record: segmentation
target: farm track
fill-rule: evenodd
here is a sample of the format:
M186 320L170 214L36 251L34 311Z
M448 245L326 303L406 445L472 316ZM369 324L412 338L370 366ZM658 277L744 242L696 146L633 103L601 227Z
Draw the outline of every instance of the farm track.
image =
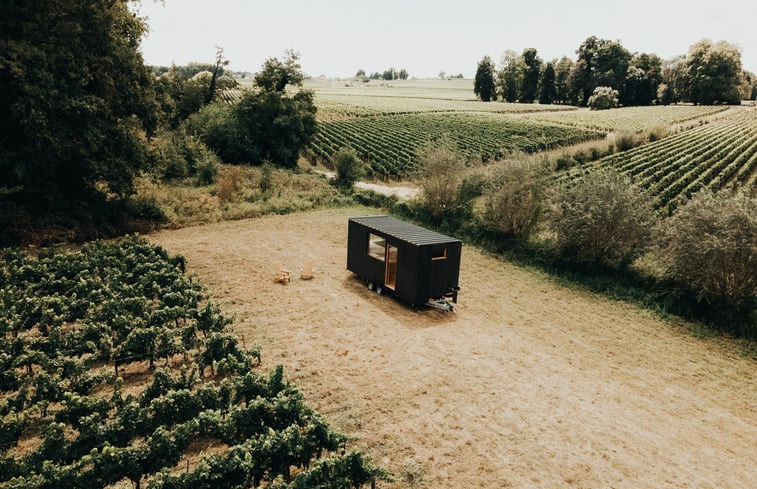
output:
M747 488L757 480L757 381L754 360L742 357L727 340L695 339L681 326L662 321L634 307L557 286L547 279L464 247L460 284L462 289L456 315L410 308L370 292L346 270L346 217L376 212L358 207L214 224L157 233L148 238L187 258L189 271L199 277L226 312L236 314L235 332L248 343L262 344L264 367L283 363L287 374L304 392L308 402L394 474L395 482L381 487L483 488ZM274 262L278 262L295 271L293 281L285 286L271 283ZM316 262L315 279L298 281L296 271L308 257Z

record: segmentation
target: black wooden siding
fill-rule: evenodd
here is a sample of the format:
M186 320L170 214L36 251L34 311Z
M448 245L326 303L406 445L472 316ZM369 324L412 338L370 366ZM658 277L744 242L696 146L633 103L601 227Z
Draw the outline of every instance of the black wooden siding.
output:
M384 287L385 269L385 262L368 255L368 245L369 233L384 238L388 244L396 247L398 251L396 285L393 295L412 305L424 304L430 298L440 298L449 292L450 288L458 287L461 248L461 241L445 235L386 216L367 216L348 219L348 246L347 269L366 280ZM446 260L433 260L434 253L446 248Z

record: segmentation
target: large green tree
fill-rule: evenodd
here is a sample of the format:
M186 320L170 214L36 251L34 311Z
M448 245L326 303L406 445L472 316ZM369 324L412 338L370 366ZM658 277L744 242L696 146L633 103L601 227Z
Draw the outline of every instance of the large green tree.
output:
M489 56L485 56L478 64L474 84L474 93L479 97L481 101L487 102L496 100L496 87L494 79L494 73L495 71L494 64Z
M668 104L688 100L689 86L689 76L687 62L685 56L681 55L662 62L662 82L658 89L658 98L662 104Z
M260 91L247 93L233 110L232 123L229 134L236 138L231 143L233 151L225 151L221 147L219 152L223 159L231 163L259 164L265 161L270 161L279 166L292 168L296 166L300 150L309 143L316 129L315 110L312 91L303 90L290 97L277 92Z
M615 89L622 93L629 66L632 56L630 52L624 48L620 42L597 38L596 36L591 36L584 41L577 51L578 58L572 79L573 89L578 95L578 102L585 105L596 87L603 86Z
M266 59L262 67L261 71L256 74L254 78L255 85L264 91L269 92L282 92L286 89L287 85L293 85L300 86L304 79L304 74L299 63L299 53L293 50L286 50L284 59L280 60L274 57Z
M247 91L240 101L232 108L217 104L210 104L188 120L187 128L202 138L204 142L216 151L223 161L230 163L259 165L268 160L279 166L292 168L296 166L300 150L308 144L316 129L315 108L312 91L300 89L292 96L285 91L288 84L301 86L304 76L297 61L299 56L295 51L288 50L284 61L272 57L265 61L260 72L255 75L256 89Z
M523 58L512 50L506 50L503 54L500 61L500 69L497 74L500 93L505 101L510 102L516 102L520 97L524 69Z
M556 97L555 71L553 62L548 62L544 68L540 84L539 103L542 104L551 104L555 101Z
M143 134L155 126L155 100L152 90L152 76L144 65L138 46L146 27L143 21L129 9L126 0L4 0L0 5L0 159L0 191L39 204L64 201L69 202L85 200L97 194L126 196L133 191L133 176L148 164Z
M659 85L662 83L662 61L657 55L643 53L634 55L629 66L620 101L623 105L651 105L657 98Z
M520 101L524 103L531 103L538 97L538 88L542 67L542 60L538 57L536 48L526 48L522 54L523 64L525 68L523 74L523 79L521 91Z
M569 85L571 71L573 70L574 62L568 57L564 56L554 64L555 78L555 101L564 104L570 102L570 83Z
M690 47L687 62L689 81L689 92L690 100L697 104L712 104L716 102L740 104L739 86L742 82L741 54L738 47L725 41L714 43L707 38Z

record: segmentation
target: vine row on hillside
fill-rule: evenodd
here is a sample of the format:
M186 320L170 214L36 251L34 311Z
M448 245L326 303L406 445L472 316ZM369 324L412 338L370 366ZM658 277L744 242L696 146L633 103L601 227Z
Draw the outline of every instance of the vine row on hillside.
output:
M570 171L560 178L574 178L597 167L613 168L631 177L633 181L649 192L656 200L656 206L671 212L700 189L707 188L716 191L725 188L740 188L752 193L757 185L757 111L748 111L697 127L634 149L613 155Z
M470 157L479 156L485 160L498 159L513 151L533 152L550 149L602 137L603 133L585 129L573 128L498 115L446 113L367 117L349 120L338 120L319 123L319 128L311 144L306 150L306 156L313 160L329 161L340 148L351 147L369 164L372 175L382 179L399 178L409 175L416 167L416 150L423 144L447 135L456 142L461 152Z

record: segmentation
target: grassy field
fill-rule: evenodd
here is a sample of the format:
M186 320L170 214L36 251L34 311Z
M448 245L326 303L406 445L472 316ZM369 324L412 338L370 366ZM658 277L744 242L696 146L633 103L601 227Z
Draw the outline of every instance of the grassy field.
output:
M395 482L378 486L395 489L478 487L482 488L529 487L654 489L750 487L757 476L754 459L757 432L755 360L741 356L736 344L724 338L695 339L682 321L663 321L635 307L557 285L549 279L464 246L460 277L461 290L456 314L407 307L390 298L372 293L345 268L347 217L377 213L374 208L343 208L207 225L157 233L149 239L188 259L188 269L205 283L226 311L236 314L235 335L262 342L264 368L282 362L307 398L338 430L356 439L356 445L393 474ZM272 274L277 261L295 273L289 285L273 284ZM315 279L304 281L296 277L307 259L315 262Z
M544 111L558 111L575 110L575 107L550 105L505 103L497 102L486 103L477 101L473 91L473 81L469 79L372 81L365 83L358 81L342 81L318 79L306 81L305 88L314 90L316 103L318 107L318 118L323 121L366 116L434 112L481 112L504 113L524 113Z
M473 91L473 79L450 79L394 80L390 81L380 80L372 80L366 83L353 80L336 80L319 78L305 80L304 88L313 90L319 95L342 95L382 97L422 98L463 101L476 101Z

